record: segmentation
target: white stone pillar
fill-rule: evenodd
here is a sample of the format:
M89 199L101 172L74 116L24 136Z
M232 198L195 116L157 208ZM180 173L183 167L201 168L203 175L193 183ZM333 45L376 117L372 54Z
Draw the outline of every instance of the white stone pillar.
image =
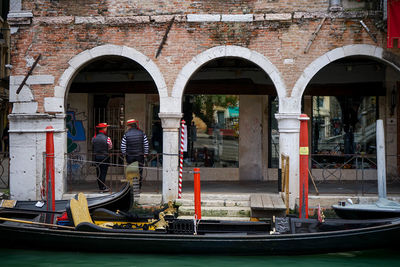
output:
M289 201L289 205L292 210L295 206L295 202L299 195L299 134L300 128L299 113L278 113L274 115L278 121L279 135L279 144L280 154L284 153L289 156L289 190L290 196Z
M377 120L376 123L376 136L377 158L377 165L378 187L378 193L379 199L386 199L387 195L386 190L386 163L385 156L386 158L385 149L385 143L384 130L383 121L381 120Z
M55 196L56 200L61 199L65 189L65 173L66 131L65 127L64 114L51 115L45 114L16 114L14 113L9 115L10 153L10 194L12 199L21 200L36 200L41 199L41 186L44 175L44 154L46 147L46 133L45 128L50 125L55 129L54 134L55 156Z
M159 116L162 122L163 134L163 164L162 175L163 179L162 183L162 197L164 204L171 200L173 201L177 198L178 194L178 164L179 160L178 155L179 141L178 143L179 133L180 121L182 117L182 113L173 113L161 112Z

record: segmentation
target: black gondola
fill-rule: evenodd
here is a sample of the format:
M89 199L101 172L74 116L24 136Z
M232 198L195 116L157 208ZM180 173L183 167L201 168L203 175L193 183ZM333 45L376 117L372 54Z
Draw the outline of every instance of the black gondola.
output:
M89 198L87 199L89 208L89 210L93 210L99 208L103 208L111 210L129 210L133 202L133 197L132 188L129 183L126 183L121 191L115 193L97 197ZM17 200L13 208L14 209L24 211L28 211L45 212L47 208L46 204L40 207L36 206L37 201L19 201ZM69 200L55 200L55 212L60 213L66 211L66 206Z
M357 204L347 203L346 201L342 201L337 205L333 205L332 207L337 215L341 218L346 219L358 219L362 220L375 219L389 218L400 217L400 204L397 202L391 201L383 198L374 203L370 204Z
M400 219L370 220L366 221L334 219L323 222L314 219L278 218L274 221L260 222L243 222L202 220L196 223L192 220L169 219L167 227L156 230L113 228L102 227L89 222L83 222L74 227L41 224L43 214L28 212L2 211L0 213L0 243L5 247L83 251L106 252L149 253L188 253L193 254L206 253L253 255L283 255L325 253L392 247L397 247L400 236ZM23 224L18 220L24 220Z

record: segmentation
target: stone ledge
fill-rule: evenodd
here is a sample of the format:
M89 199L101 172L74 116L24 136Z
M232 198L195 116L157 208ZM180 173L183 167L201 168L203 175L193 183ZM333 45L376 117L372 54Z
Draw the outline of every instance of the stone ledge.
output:
M33 20L33 24L43 24L47 25L54 24L69 24L73 23L74 19L74 17L72 16L59 16L55 17L34 17Z
M188 14L187 17L187 21L190 22L217 22L221 21L221 15L219 14Z
M378 11L344 11L340 12L294 12L293 17L293 19L308 19L329 18L365 18L369 16L376 16L380 14L380 12Z
M25 83L26 85L45 84L54 84L54 80L55 80L54 76L50 75L33 75L29 76ZM17 76L10 76L10 84L13 85L20 85L24 79L25 77L26 76L19 75Z
M31 18L33 17L33 13L30 11L19 11L17 12L12 12L8 13L7 19L14 18Z
M32 114L37 112L38 104L37 102L15 102L13 105L12 113L15 114Z
M163 23L170 22L174 16L176 20L176 17L173 15L157 15L155 16L150 16L150 21L153 21L157 23Z
M291 20L292 18L292 14L290 13L282 13L280 14L265 14L265 19L266 21L270 21L274 20L279 21Z
M33 19L34 24L68 24L72 23L79 24L86 24L123 25L146 23L168 23L175 15L175 22L242 22L265 21L289 21L293 19L318 19L326 17L329 18L360 18L380 16L382 12L380 11L341 11L337 12L321 11L317 12L305 12L283 13L266 13L244 14L198 14L176 15L169 14L163 15L129 16L114 16L110 17L104 16L82 16L36 17L35 18L31 12L26 12L10 13L8 16L8 22L12 25L16 26L21 25L29 25Z
M105 24L116 25L124 25L145 23L149 23L150 21L150 17L148 16L128 16L126 17L106 17L105 22Z
M228 15L222 14L221 17L221 21L224 22L252 22L253 20L253 14L248 14L240 15L242 14Z
M79 16L75 17L75 24L105 24L105 17L100 16L88 17L82 17Z

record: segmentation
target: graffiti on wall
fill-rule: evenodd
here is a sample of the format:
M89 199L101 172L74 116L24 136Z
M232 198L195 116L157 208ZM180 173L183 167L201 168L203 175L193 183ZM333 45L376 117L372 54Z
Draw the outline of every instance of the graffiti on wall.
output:
M82 120L77 120L76 118L75 111L67 111L66 122L66 126L68 131L67 136L67 153L75 152L79 152L79 145L76 141L86 141L86 136L85 131Z

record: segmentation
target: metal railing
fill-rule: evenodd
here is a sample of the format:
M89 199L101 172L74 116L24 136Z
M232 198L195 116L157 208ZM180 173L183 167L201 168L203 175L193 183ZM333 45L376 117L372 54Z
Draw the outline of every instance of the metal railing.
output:
M99 167L99 163L94 161L94 155L91 153L79 153L69 153L65 155L66 160L66 164L67 190L72 192L74 188L81 188L88 184L93 184L93 190L97 189L97 176L96 171ZM109 153L109 162L105 163L109 165L106 178L106 187L110 188L112 192L118 187L122 180L125 180L125 173L126 163L122 154L120 153ZM147 178L150 170L155 170L156 177L151 177L155 180L159 182L161 178L162 166L162 154L150 154L145 159L144 165L142 169L143 181Z
M321 177L316 177L316 182L319 183L323 182L327 182L328 180L341 182L343 177L343 170L348 169L356 169L355 175L356 174L355 180L364 180L365 176L364 170L369 169L376 169L377 164L376 161L376 154L342 154L338 155L332 154L311 154L311 169L322 169Z
M0 152L0 189L8 189L9 187L9 153L7 152Z

